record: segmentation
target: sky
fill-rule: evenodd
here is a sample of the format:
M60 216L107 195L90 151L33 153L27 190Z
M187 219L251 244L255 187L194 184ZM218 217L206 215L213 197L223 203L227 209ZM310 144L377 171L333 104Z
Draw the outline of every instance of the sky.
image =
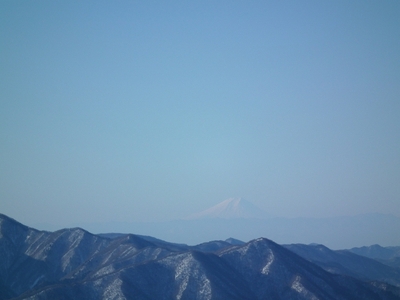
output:
M400 215L400 1L79 1L6 1L0 3L0 211L26 224L49 223L59 227L94 222L164 221L181 218L214 205L230 197L242 197L275 216L290 217L328 217L375 213Z

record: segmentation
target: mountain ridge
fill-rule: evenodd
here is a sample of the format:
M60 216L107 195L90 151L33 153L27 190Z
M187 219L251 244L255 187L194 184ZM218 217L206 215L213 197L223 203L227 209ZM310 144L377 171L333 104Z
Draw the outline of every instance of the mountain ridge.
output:
M331 273L293 252L266 238L258 238L245 243L232 239L228 241L212 241L193 246L171 243L155 238L128 234L114 235L110 237L97 235L80 228L61 229L54 232L38 231L0 214L0 299L31 299L181 299L197 299L201 300L222 299L305 299L366 299L389 300L400 299L400 289L385 282L360 280Z

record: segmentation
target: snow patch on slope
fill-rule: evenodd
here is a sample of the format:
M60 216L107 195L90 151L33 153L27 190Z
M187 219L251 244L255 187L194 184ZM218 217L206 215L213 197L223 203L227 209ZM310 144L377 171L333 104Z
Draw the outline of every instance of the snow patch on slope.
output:
M314 300L319 300L319 298L305 288L301 283L301 277L297 275L291 286L291 288L307 299Z
M210 280L207 277L204 272L204 270L200 263L194 258L192 254L184 254L176 256L170 257L163 260L164 263L169 266L175 268L175 283L178 287L178 291L176 297L177 300L180 300L188 296L184 294L187 289L191 295L194 291L197 295L196 299L202 299L207 300L212 298L212 292ZM179 261L178 265L175 264Z
M103 299L113 299L126 300L126 298L123 293L121 288L123 283L121 279L117 278L107 287L103 294Z
M184 258L178 266L177 265L175 276L175 281L177 281L180 283L179 286L179 290L177 296L177 300L181 300L184 291L186 290L189 279L189 275L190 275L188 271L190 265L191 257L187 256L189 257Z
M269 252L267 262L265 266L263 268L261 272L263 273L261 274L268 275L270 271L270 267L274 261L274 257L275 258L273 253L271 249L268 249Z
M84 235L84 231L82 230L75 230L68 238L68 240L71 244L71 246L67 253L64 254L61 260L62 267L62 271L64 272L68 269L70 269L71 263L72 258L77 254L76 250L79 245L83 239ZM79 257L82 262L83 258Z

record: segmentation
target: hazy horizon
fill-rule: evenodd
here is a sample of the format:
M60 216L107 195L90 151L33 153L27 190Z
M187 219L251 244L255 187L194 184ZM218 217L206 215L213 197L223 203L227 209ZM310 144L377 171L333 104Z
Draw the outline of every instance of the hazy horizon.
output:
M376 213L400 215L400 1L274 2L206 1L146 2L66 1L1 1L0 9L0 212L28 225L46 223L62 227L66 225L102 222L160 221L177 219L208 208L228 198L241 196L275 217L332 217Z

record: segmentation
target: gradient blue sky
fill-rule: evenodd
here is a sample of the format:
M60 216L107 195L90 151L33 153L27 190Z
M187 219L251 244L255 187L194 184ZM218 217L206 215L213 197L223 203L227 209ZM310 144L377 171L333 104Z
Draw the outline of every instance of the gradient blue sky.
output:
M61 226L72 224L78 226L84 222L164 220L180 218L213 205L229 197L243 197L273 215L289 217L323 217L378 212L400 215L400 1L72 1L0 1L0 211L28 224L49 223Z

